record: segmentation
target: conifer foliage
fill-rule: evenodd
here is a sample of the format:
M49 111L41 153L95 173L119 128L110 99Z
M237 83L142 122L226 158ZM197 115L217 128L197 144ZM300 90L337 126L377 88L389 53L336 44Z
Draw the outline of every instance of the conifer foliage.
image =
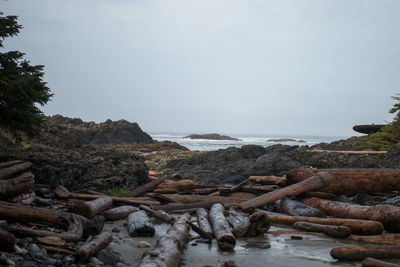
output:
M49 101L52 96L49 89L43 79L44 72L43 71L44 66L40 65L32 66L29 61L24 59L24 53L17 51L5 51L3 42L6 38L16 36L19 32L22 26L18 24L16 16L4 16L0 12L0 127L17 138L22 133L29 135L35 134L39 129L40 123L44 116L42 112L37 106L39 105L43 106Z

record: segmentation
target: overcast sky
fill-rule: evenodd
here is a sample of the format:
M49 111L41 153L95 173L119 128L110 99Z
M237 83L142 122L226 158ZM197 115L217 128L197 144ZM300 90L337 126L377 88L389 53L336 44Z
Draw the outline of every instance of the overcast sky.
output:
M45 65L45 79L55 96L43 109L47 115L60 114L71 117L79 117L87 121L102 122L109 118L114 120L123 119L137 122L147 132L175 132L198 133L215 132L223 134L260 134L354 136L352 125L368 123L385 123L393 118L388 112L394 102L390 97L400 92L400 0L191 0L34 0L0 0L1 11L6 15L18 15L23 28L19 36L5 41L5 50L22 50L31 63Z

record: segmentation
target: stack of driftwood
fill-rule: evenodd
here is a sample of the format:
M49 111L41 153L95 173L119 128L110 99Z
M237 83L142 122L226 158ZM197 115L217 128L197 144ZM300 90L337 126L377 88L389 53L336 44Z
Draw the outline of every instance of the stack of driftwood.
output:
M396 190L400 190L400 171L393 169L299 169L291 171L285 177L267 176L252 176L236 186L217 186L196 184L191 180L180 179L179 175L163 177L162 173L150 172L150 177L152 181L132 191L125 197L109 196L90 190L86 194L70 192L61 185L53 190L44 185L34 184L34 176L29 170L31 166L30 162L13 161L0 164L0 198L8 201L0 201L0 250L7 250L11 252L16 249L14 235L34 237L49 252L66 254L75 256L77 260L84 261L108 245L112 240L112 234L102 231L102 227L97 227L96 231L89 230L92 219L101 214L107 220L127 219L127 230L132 237L154 235L155 231L151 216L171 225L166 235L160 238L154 248L143 256L138 266L179 266L182 252L189 237L189 230L193 229L202 238L209 242L215 237L220 250L233 250L239 237L284 233L277 231L268 231L271 224L285 224L293 226L297 231L292 233L322 234L338 238L344 238L364 243L375 244L367 246L336 248L331 251L332 257L341 260L363 260L363 266L385 266L383 262L376 259L400 258L400 235L395 233L400 231L400 207L384 204L369 206L334 201L339 194L351 196L362 193L372 194L374 198L382 200L387 193L399 194ZM68 247L67 243L82 241L87 235L91 235L82 246L74 248ZM231 262L222 266L234 266ZM56 199L50 197L53 192Z

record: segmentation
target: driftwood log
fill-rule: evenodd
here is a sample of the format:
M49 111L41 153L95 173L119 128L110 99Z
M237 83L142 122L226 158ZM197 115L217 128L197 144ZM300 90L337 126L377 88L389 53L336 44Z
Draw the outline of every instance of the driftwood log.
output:
M154 210L149 207L144 205L140 205L139 208L145 211L152 216L162 221L170 224L171 223L175 220L175 218L164 211L162 210Z
M277 201L277 212L282 213L294 216L320 217L322 218L327 217L325 213L319 209L310 206L300 202L286 198Z
M193 187L195 186L194 181L186 179L182 180L176 181L169 180L165 180L156 186L156 188L152 191L156 193L173 192L179 193L180 192L186 192L190 191L195 188Z
M106 220L118 220L127 218L129 214L130 214L138 210L139 209L133 206L120 206L115 208L107 210L101 214L105 217Z
M15 236L10 233L0 228L0 250L12 250L15 244Z
M380 235L366 236L352 235L348 238L351 240L358 242L376 244L396 245L400 245L400 234L391 234L385 233Z
M227 221L224 215L224 206L219 203L215 203L211 208L209 214L210 220L213 227L213 232L218 244L219 249L224 250L233 250L236 244L236 240L230 229L229 223Z
M111 197L104 196L91 201L71 200L68 203L68 208L73 212L84 216L88 218L92 218L98 214L106 210L110 207L111 207L113 202Z
M30 169L32 165L33 164L29 162L25 162L17 164L16 165L12 164L7 166L7 161L5 164L6 167L0 168L0 179L7 179L14 176L19 174Z
M372 258L368 257L369 258L365 258L362 263L362 267L400 267L400 265L398 264L386 262Z
M252 199L245 202L239 206L244 210L248 210L248 209L260 207L266 204L268 204L280 199L284 198L288 196L296 196L302 193L323 187L330 183L332 176L327 173L321 172L298 183L279 189Z
M196 210L196 215L198 224L201 229L205 232L212 236L213 236L213 230L209 220L209 214L207 210L203 208L200 208Z
M177 203L169 204L165 205L153 206L153 209L158 210L170 211L185 210L201 208L209 209L213 204L218 203L215 201L206 201L202 202L187 203L181 204Z
M263 212L255 212L248 217L246 214L241 213L237 211L233 208L229 208L227 219L232 227L232 232L236 237L251 236L257 236L266 232L267 232L271 225L270 221L267 214Z
M270 176L250 176L249 179L250 181L259 183L264 184L284 185L286 184L286 177Z
M360 193L390 192L391 191L400 190L400 170L396 169L309 169L299 169L291 171L287 174L287 183L297 183L306 179L318 173L324 172L328 172L333 178L330 184L320 190L324 192L343 194L351 196Z
M331 218L303 217L305 216L290 216L272 212L265 211L272 223L291 225L299 221L328 225L342 225L347 227L351 229L353 233L363 235L377 235L382 233L384 229L382 223L376 221L360 220L351 219Z
M133 190L128 195L133 197L142 195L147 192L151 191L164 181L169 177L165 176L162 176L164 177L161 177L156 180L150 182ZM146 203L142 203L140 204L144 204Z
M165 235L158 240L156 245L152 252L144 255L140 262L138 266L141 267L152 267L156 266L171 267L176 267L180 266L181 258L181 254L187 242L189 236L189 232L190 226L185 222L190 221L190 216L187 212L186 214L179 216L172 225Z
M0 198L7 197L9 197L21 194L26 192L30 189L31 189L35 181L34 179L34 175L30 172L25 172L14 178L5 180L0 180Z
M156 197L161 197L170 201L172 201L176 203L191 203L195 202L214 201L219 202L225 204L238 204L242 203L247 200L248 200L248 198L226 197L220 196L216 196L194 195L189 195L169 194L165 195L161 194ZM149 194L150 196L154 196L153 194Z
M201 228L190 221L188 221L186 222L190 225L193 230L194 231L200 235L202 237L209 240L209 243L211 243L213 237L214 236L209 233L205 231Z
M143 237L147 236L152 237L155 233L155 229L150 219L147 215L145 211L141 210L129 214L127 222L129 235L133 237L135 236L139 236Z
M330 253L333 258L341 260L362 260L369 257L380 259L400 258L400 246L380 245L373 245L375 246L355 247L345 247L333 248Z
M104 232L94 237L91 241L79 248L77 252L76 251L76 256L81 260L87 260L90 256L95 254L101 250L101 249L105 248L110 244L113 239L112 234L108 232Z
M350 236L351 234L351 229L345 226L340 226L328 225L318 224L306 222L297 222L293 224L293 228L297 229L298 230L314 232L320 232L333 237L341 238L345 238Z
M384 204L372 206L366 206L360 205L315 198L309 198L303 200L303 202L313 207L320 209L326 213L340 218L348 218L357 219L378 221L382 223L387 231L400 232L400 207L389 205Z

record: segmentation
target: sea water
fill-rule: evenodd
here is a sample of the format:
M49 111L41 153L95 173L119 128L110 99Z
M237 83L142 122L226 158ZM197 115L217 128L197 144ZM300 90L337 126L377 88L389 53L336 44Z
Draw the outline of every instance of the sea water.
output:
M228 135L241 140L238 141L232 140L215 140L197 139L183 138L190 134L178 133L150 133L151 137L155 140L160 141L172 141L186 147L191 150L196 151L214 150L223 149L230 147L239 147L251 144L266 147L276 144L295 145L303 146L306 145L311 146L322 142L329 143L338 140L345 139L348 137L342 136L297 136L275 135ZM295 141L288 141L284 139L291 139Z

